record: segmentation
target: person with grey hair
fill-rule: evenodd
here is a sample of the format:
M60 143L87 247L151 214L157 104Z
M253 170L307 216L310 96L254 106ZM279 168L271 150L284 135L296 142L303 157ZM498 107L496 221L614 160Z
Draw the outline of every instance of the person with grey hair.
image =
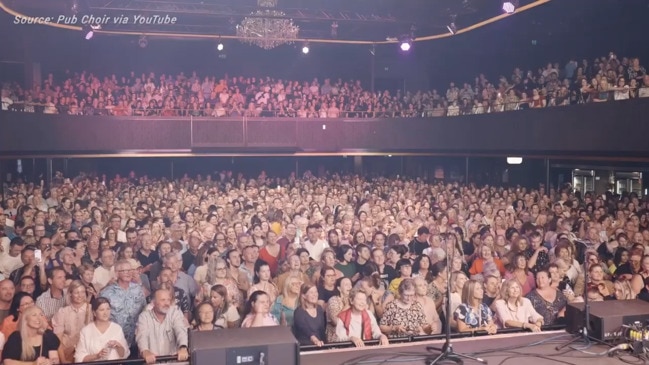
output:
M180 253L171 251L163 257L163 266L171 271L170 276L170 282L176 287L183 290L188 299L189 303L193 303L194 298L199 294L199 288L195 280L187 274L181 271L182 265L182 257Z
M101 291L100 296L107 298L111 304L111 320L121 326L124 332L125 337L129 345L134 351L135 339L135 324L140 313L146 305L146 298L142 286L132 282L132 278L135 273L130 262L121 259L115 266L117 278L116 282L109 285Z
M153 296L152 308L144 311L139 315L137 323L136 340L141 355L145 360L147 364L154 364L156 361L156 356L166 356L176 354L179 362L185 361L189 358L188 349L188 335L187 326L183 314L173 302L173 297L171 291L164 289L157 289Z

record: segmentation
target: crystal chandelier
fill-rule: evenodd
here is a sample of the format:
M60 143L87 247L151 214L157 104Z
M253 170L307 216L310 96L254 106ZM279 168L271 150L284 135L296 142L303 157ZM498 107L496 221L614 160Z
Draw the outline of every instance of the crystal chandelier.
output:
M290 44L296 39L299 31L299 27L293 24L292 19L286 19L286 14L278 10L273 9L277 4L277 0L258 0L258 6L264 8L251 13L249 17L244 18L240 25L236 25L236 34L240 41L268 50L283 44Z

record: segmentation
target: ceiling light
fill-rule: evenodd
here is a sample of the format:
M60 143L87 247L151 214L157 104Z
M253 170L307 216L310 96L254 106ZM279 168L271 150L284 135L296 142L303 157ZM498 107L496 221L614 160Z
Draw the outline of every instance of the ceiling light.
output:
M308 54L310 50L308 42L307 43L306 42L302 48L302 53L306 55L307 54Z
M505 13L510 14L514 13L516 9L516 5L514 1L504 1L503 4L502 9Z
M409 51L411 47L411 46L410 42L404 41L402 41L400 45L400 49L405 52Z
M507 164L514 165L518 165L522 163L523 162L523 158L521 157L507 157L506 162L507 160Z
M145 35L141 35L143 36L140 36L138 43L141 49L142 48L146 48L148 44L148 41Z
M224 44L221 42L220 41L217 45L217 49L218 51L222 51L224 48Z

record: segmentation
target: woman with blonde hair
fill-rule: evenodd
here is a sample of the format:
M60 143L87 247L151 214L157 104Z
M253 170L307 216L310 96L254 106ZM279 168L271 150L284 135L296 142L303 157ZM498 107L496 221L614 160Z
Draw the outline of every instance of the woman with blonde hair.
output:
M516 279L510 279L503 283L501 289L501 299L496 300L494 304L497 316L503 328L516 328L529 329L533 332L539 332L543 323L543 318L534 308L530 300L522 296L522 290L520 285Z
M208 297L211 289L215 285L223 285L227 290L229 296L228 300L234 305L239 308L243 308L244 298L236 283L229 277L227 269L228 267L226 261L219 257L209 256L208 261L205 282L202 287L202 293L204 298Z
M47 319L42 310L36 306L31 306L24 310L19 320L18 329L9 336L2 353L2 358L5 365L23 365L27 363L38 365L50 365L53 363L59 363L58 349L60 345L59 339L51 330L47 329Z
M278 320L281 325L292 327L293 325L294 311L299 306L300 290L301 286L303 283L298 276L290 276L284 283L284 287L281 295L277 296L273 303L271 300L271 306L270 313Z
M58 336L61 342L61 352L62 362L67 363L72 362L74 358L75 347L79 341L80 330L92 320L92 313L89 307L87 288L81 281L75 280L70 283L67 293L67 299L68 305L58 310L52 319L52 325L54 333Z
M459 332L474 332L480 330L485 330L489 334L494 334L498 331L494 321L493 314L487 305L482 303L484 292L483 286L481 282L474 280L468 280L464 285L462 291L462 302L453 313L454 318L457 324L457 328Z

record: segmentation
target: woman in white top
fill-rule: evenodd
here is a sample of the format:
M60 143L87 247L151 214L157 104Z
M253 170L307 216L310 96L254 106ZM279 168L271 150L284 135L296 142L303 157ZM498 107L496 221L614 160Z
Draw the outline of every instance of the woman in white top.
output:
M456 310L462 302L461 294L464 286L468 278L464 272L460 271L456 271L451 274L451 291L450 302L451 324L451 328L457 328L457 324L452 315ZM444 312L446 308L444 305Z
M494 304L498 319L503 328L518 328L529 329L533 332L540 332L543 324L543 318L534 308L530 300L522 296L522 291L520 285L516 279L511 279L504 282L501 289L501 299L496 300Z
M87 291L85 286L81 281L73 280L69 287L67 293L69 305L59 309L52 319L52 325L54 333L58 336L61 342L61 346L60 351L62 351L63 359L60 359L65 363L73 361L75 348L78 342L81 329L91 322L92 316L91 312L89 308Z
M100 296L92 301L91 306L94 316L94 322L88 324L81 330L79 342L77 345L75 355L75 362L85 362L103 360L113 360L126 359L130 353L129 347L124 336L122 329L118 324L110 321L110 315L111 309L109 300Z

